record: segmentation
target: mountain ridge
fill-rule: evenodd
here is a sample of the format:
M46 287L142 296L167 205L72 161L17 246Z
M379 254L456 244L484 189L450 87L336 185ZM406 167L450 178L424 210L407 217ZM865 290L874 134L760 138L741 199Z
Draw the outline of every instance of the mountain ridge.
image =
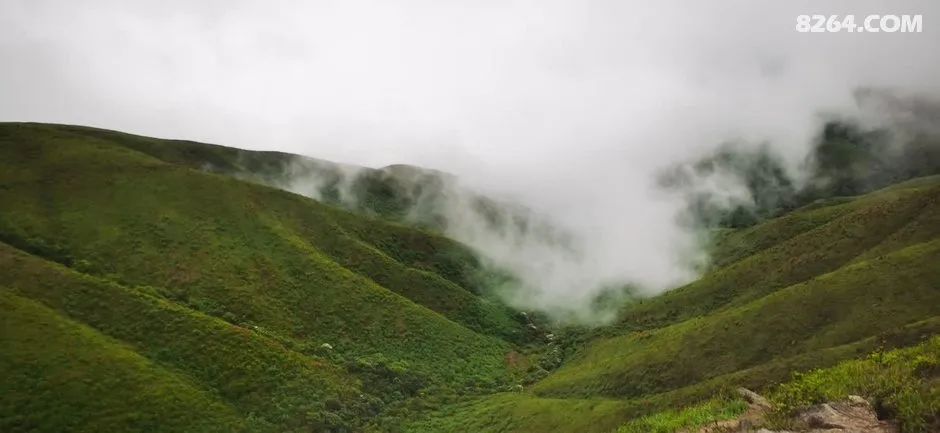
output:
M426 227L401 220L401 215L320 202L237 172L257 170L257 177L283 169L276 154L244 159L236 149L123 135L114 131L78 132L72 126L0 123L0 303L5 311L0 341L6 349L0 353L0 429L11 431L149 430L230 431L553 431L612 432L631 419L700 403L741 385L761 391L786 381L793 372L831 366L876 351L912 345L940 332L940 270L940 176L918 178L858 196L826 198L747 227L720 229L712 247L712 265L700 279L659 296L633 299L621 306L617 323L597 328L546 326L537 314L520 315L491 294L489 282L507 277L487 268L473 250ZM153 395L133 387L101 396L101 401L82 401L81 394L119 383L147 384ZM142 397L153 403L149 412L141 408ZM61 344L75 344L73 357Z

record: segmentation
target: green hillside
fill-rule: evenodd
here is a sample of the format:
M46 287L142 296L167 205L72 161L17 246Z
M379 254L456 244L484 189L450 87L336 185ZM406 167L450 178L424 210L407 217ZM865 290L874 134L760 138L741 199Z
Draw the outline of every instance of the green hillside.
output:
M792 379L771 390L770 400L774 407L763 423L776 429L793 429L793 414L810 405L831 402L844 401L848 395L864 395L880 413L894 419L903 432L928 432L940 427L940 389L935 382L940 361L940 337L934 337L913 347L884 351L877 351L864 358L845 361L833 367L818 369L809 372L794 374ZM616 433L666 433L703 427L713 422L737 418L747 410L747 403L739 396L726 395L695 405L679 409L671 409L632 420L619 428Z
M154 289L145 287L134 289L78 273L3 245L0 249L0 262L5 270L2 285L9 288L5 292L37 301L57 311L59 320L78 329L87 328L85 333L109 344L130 353L157 365L172 379L177 375L183 377L196 395L220 397L230 406L238 408L241 414L256 412L257 422L284 427L286 422L300 427L324 421L318 418L331 416L324 403L334 401L334 410L354 410L357 403L357 382L342 370L321 359L309 358L288 349L284 344L257 330L236 326L160 298L148 292ZM65 353L46 353L38 349L34 356L52 365L54 360L68 355L72 347L92 351L75 342L59 348ZM100 366L78 364L73 372L79 378L90 374L89 383L94 383L95 371L84 372L84 368L96 368ZM30 338L31 328L5 328L11 338ZM28 376L32 367L18 363L12 373ZM12 387L11 391L25 399L30 388ZM54 407L40 407L33 412L37 416ZM130 405L123 410L134 411ZM55 339L66 336L50 335Z
M6 290L0 290L0 303L3 313L0 317L0 340L6 353L0 359L0 388L3 392L3 404L0 408L0 429L7 432L46 431L109 431L118 430L179 431L186 428L195 431L246 431L245 421L234 409L216 396L196 386L187 378L156 364L129 347L36 302L14 295Z
M452 175L425 168L399 164L376 169L332 162L283 152L251 151L217 145L181 140L164 140L89 127L66 125L43 125L46 127L84 137L106 141L153 157L165 162L207 172L221 174L294 192L326 203L362 214L371 215L406 224L440 231L449 224L447 208L451 207L454 196L465 198L469 204L463 211L471 212L490 225L507 230L542 230L545 236L558 237L553 228L536 218L525 208L517 204L493 199L460 187Z
M654 298L636 301L625 308L617 325L570 335L574 353L561 368L524 393L489 397L443 411L414 426L420 431L461 431L459 425L473 425L475 431L547 431L609 432L625 420L702 401L738 385L761 389L785 380L792 372L826 366L882 348L910 345L940 331L940 207L940 177L916 179L857 198L841 198L817 203L751 228L723 231L716 241L714 268L697 281ZM482 419L502 420L491 426Z
M876 385L835 380L852 366L867 354L920 343L940 332L940 176L918 178L863 195L825 198L752 226L715 232L710 268L700 279L664 294L623 304L617 322L600 328L531 329L528 319L489 296L487 282L497 278L470 249L435 232L432 224L402 224L401 213L413 205L386 175L427 179L410 167L368 172L358 199L365 207L341 206L327 184L317 200L283 190L297 159L331 172L337 164L277 152L254 152L194 142L156 139L85 127L0 122L0 431L170 431L607 432L676 426L740 412L727 391L739 386L772 391L790 406L853 387L882 392ZM939 369L918 370L917 399L936 391ZM916 421L934 406L887 400ZM837 366L833 369L784 385L794 372ZM481 208L497 221L508 214L484 200ZM935 356L936 343L905 354ZM910 371L892 365L888 370L911 376Z
M160 160L107 140L78 135L56 126L5 123L0 128L0 251L3 259L0 284L22 297L40 302L64 317L131 347L157 367L183 371L184 376L202 383L200 389L239 409L239 413L277 429L361 422L361 413L407 397L430 385L455 389L487 389L506 383L512 371L505 358L513 349L511 341L524 341L523 322L498 302L478 296L466 285L482 271L469 250L439 236L328 207L294 194ZM362 390L366 403L357 401Z

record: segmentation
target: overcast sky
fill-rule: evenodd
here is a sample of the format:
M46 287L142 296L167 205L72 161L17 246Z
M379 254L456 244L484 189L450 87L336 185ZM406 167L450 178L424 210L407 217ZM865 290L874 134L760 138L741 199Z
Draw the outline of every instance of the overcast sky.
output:
M940 84L940 1L691 1L683 2L571 1L231 1L86 1L0 0L0 120L40 121L90 125L161 137L190 139L254 149L274 149L369 166L408 162L454 172L470 183L509 194L576 227L597 249L612 277L639 280L656 287L669 285L681 274L672 266L683 234L669 223L674 204L660 205L648 185L653 171L728 139L769 140L793 161L801 159L820 112L851 111L851 90L860 85L891 86L912 93L937 95ZM797 33L796 15L815 14L923 14L922 34Z
M368 165L409 162L451 166L458 157L502 164L522 164L535 158L568 161L571 153L607 151L612 147L648 148L661 135L674 139L676 128L700 130L702 143L726 133L784 134L809 111L847 103L847 90L857 84L936 85L939 33L935 31L937 2L783 2L469 1L86 1L0 0L0 119L82 123L161 136L198 139L243 147L286 150ZM800 34L794 30L796 15L864 13L925 14L924 34Z

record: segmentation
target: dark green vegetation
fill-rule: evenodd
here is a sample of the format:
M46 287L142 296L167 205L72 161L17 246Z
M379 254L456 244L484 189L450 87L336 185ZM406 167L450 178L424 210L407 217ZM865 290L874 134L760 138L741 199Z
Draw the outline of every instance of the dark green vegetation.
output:
M625 304L616 323L599 329L556 329L557 343L547 344L543 332L529 330L527 320L488 296L487 282L495 278L466 247L430 231L399 223L415 206L394 179L426 176L406 166L366 172L377 181L355 197L358 204L341 209L266 185L286 187L298 169L343 170L334 164L280 153L252 152L192 142L161 140L89 128L38 124L0 124L0 431L250 431L567 432L668 431L738 414L741 403L724 398L730 388L776 389L781 407L790 408L851 390L879 400L915 431L919 419L927 423L936 393L935 344L884 356L890 363L867 358L808 374L778 389L792 374L919 343L940 331L940 177L922 177L859 196L826 196L777 217L744 228L725 228L715 238L712 267L701 279L666 294ZM314 184L325 203L341 203L341 181ZM857 370L898 380L879 382L848 381ZM894 386L915 375L922 382L907 388ZM493 209L494 221L512 214Z
M0 414L4 431L63 431L67 429L94 431L120 431L151 430L161 426L168 431L187 429L224 432L245 430L245 424L234 408L192 383L189 379L160 366L139 354L131 347L105 336L91 328L71 320L43 305L3 290L0 294L0 325L4 354L0 361L0 389L4 391Z
M781 157L769 145L749 146L738 143L729 143L691 163L675 167L663 173L661 181L665 187L685 194L688 199L687 219L689 224L742 228L815 202L859 195L913 178L940 174L940 133L935 126L940 123L940 107L933 101L901 98L884 89L860 89L855 96L861 111L870 110L887 117L879 126L869 126L872 122L849 118L833 118L822 126L802 164L806 178L800 183L789 177ZM694 185L702 179L714 176L735 179L747 192L744 202L732 204L716 203L713 191L695 189Z
M31 305L62 325L52 328L81 333L90 344L115 350L111 360L129 373L140 372L163 386L187 389L191 399L205 398L197 407L226 406L234 416L228 421L274 431L364 429L382 409L431 388L473 393L509 384L516 367L506 360L516 342L525 341L524 322L501 304L476 295L472 283L481 271L473 255L460 245L439 236L332 208L290 193L154 158L120 142L74 132L74 128L27 124L5 124L0 127L0 284L9 301ZM34 362L23 362L14 351L4 350L4 378L25 378L3 384L4 410L29 407L35 419L70 420L67 413L44 412L71 405L67 395L47 394L48 406L35 406L27 377L47 374L33 366L56 364L62 353L33 350ZM34 337L20 334L27 326L11 326L3 328L4 349ZM78 359L70 370L76 381L97 382L102 366L84 372ZM3 416L1 431L30 431L31 421ZM134 413L141 409L115 398L115 406L86 420L98 419L108 413ZM61 431L67 424L48 424L48 431ZM58 347L61 352L93 349ZM33 314L16 319L30 324ZM74 428L95 430L89 423ZM207 148L225 155L226 148Z

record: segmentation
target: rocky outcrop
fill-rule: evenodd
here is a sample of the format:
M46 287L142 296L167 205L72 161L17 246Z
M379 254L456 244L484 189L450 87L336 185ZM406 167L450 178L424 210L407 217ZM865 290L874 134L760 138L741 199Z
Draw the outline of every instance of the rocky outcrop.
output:
M769 401L758 394L744 388L739 388L736 392L749 403L749 410L738 419L721 421L699 428L695 433L900 433L897 425L889 421L879 420L874 409L868 401L858 396L849 396L845 401L826 403L810 407L796 414L791 420L794 430L774 430L756 427L764 424L764 416L774 408Z
M772 405L767 399L760 395L752 391L745 388L737 388L736 392L746 401L752 406L756 406L766 411L772 409Z
M889 421L879 420L875 411L871 404L863 398L858 396L849 396L846 401L820 404L801 411L795 418L795 424L800 428L791 432L794 433L896 433L900 432L897 425ZM789 431L775 431L761 428L757 433L792 433Z

